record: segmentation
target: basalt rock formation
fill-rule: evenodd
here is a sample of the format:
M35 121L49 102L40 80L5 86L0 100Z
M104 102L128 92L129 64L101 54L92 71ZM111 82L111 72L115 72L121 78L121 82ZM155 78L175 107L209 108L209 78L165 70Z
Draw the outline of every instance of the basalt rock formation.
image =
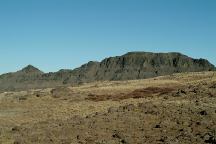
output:
M202 59L194 59L180 53L161 53L139 52L130 52L126 54L121 56L107 58L99 62L94 62L92 61L85 64L80 67L73 70L61 70L57 72L51 73L44 73L38 69L30 65L19 71L11 73L4 74L0 76L0 91L8 91L28 89L43 88L59 86L66 85L73 85L83 83L96 81L113 80L123 80L142 79L165 75L174 74L172 73L190 72L211 71L215 70L215 66L211 64L208 60Z

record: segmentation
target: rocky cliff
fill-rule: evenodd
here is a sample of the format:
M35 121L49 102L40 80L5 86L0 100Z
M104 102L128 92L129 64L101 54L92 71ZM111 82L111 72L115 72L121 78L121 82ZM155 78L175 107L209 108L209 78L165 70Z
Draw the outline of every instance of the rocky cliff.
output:
M139 52L130 52L126 54L121 56L107 58L99 62L94 62L92 61L77 68L73 70L61 70L57 72L53 73L44 73L38 69L30 65L26 67L20 71L13 73L4 74L0 76L0 90L18 90L34 88L42 88L58 86L65 85L72 85L81 83L86 82L101 81L108 80L123 80L142 79L182 72L191 72L210 71L215 70L215 67L205 59L194 59L180 53L161 53Z

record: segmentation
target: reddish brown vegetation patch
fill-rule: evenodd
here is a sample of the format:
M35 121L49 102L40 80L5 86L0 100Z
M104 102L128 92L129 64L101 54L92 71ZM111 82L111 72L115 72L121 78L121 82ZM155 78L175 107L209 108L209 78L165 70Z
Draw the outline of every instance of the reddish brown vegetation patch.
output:
M168 88L164 87L160 88L162 87L147 87L149 88L139 89L138 89L127 95L131 95L133 99L134 98L143 98L143 97L152 95L156 94L161 95L169 93L175 90L172 88Z
M167 94L174 91L176 89L164 87L147 87L149 88L137 89L130 93L126 94L107 95L106 94L102 95L90 94L88 96L87 100L96 101L102 101L111 100L116 101L125 99L134 98L134 99L139 98L143 98L149 96L156 95L160 95Z
M87 100L96 101L96 102L100 101L104 101L112 99L112 100L116 99L114 98L118 96L116 95L107 95L105 94L103 95L89 94L87 98L85 99Z

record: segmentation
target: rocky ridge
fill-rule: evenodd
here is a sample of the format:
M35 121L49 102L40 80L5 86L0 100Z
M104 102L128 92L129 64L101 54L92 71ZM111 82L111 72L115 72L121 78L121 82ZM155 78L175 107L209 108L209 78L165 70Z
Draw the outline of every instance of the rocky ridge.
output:
M57 72L49 73L44 73L34 66L30 65L17 72L4 74L0 76L0 91L10 91L28 89L43 88L59 86L66 85L76 85L82 83L97 81L114 80L126 80L141 79L150 78L158 76L169 75L174 73L189 72L212 71L216 69L208 60L202 59L194 59L180 53L162 53L140 52L130 52L125 55L107 58L99 62L95 62L91 61L85 64L80 67L73 70L61 70Z

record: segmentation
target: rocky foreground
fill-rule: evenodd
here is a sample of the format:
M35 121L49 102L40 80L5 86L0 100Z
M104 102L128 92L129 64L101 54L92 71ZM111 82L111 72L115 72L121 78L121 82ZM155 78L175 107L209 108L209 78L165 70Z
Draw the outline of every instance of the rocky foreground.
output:
M199 73L182 73L166 76L142 80L106 82L96 82L75 87L61 87L23 91L19 92L5 92L0 94L0 143L24 144L37 143L46 144L142 144L146 143L191 144L205 143L216 144L216 72L201 72Z

